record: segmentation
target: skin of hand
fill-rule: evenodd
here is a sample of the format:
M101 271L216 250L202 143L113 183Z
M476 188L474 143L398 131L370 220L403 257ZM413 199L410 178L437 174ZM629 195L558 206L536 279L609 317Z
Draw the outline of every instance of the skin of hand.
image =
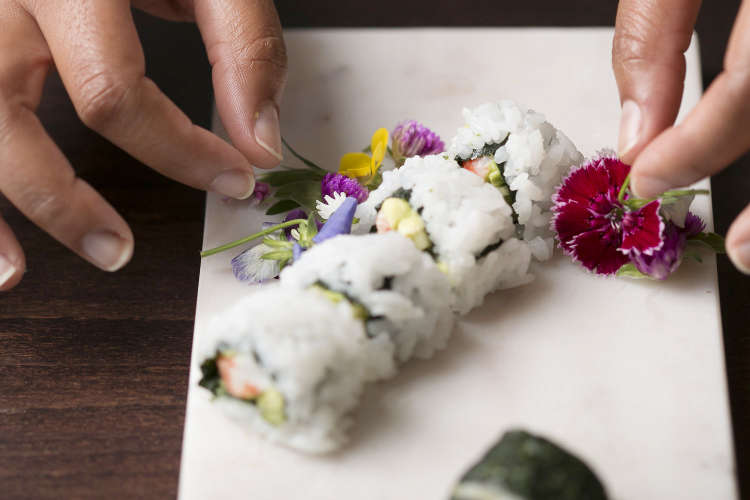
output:
M750 15L750 0L743 0L735 22L724 61L724 69L707 90L698 104L679 125L674 126L682 96L685 73L684 53L688 48L701 4L701 0L619 0L613 50L613 67L619 90L622 106L618 152L623 161L632 165L632 188L638 196L646 198L654 197L671 188L689 185L707 176L717 173L750 149ZM728 256L740 271L750 275L750 205L733 221L726 238Z
M125 221L99 193L77 176L68 161L47 134L35 114L49 68L55 66L82 122L140 161L167 176L188 185L238 199L251 196L254 186L253 166L270 169L282 161L278 106L286 79L286 54L280 23L272 0L37 0L0 0L0 119L0 192L33 222L83 258L105 271L116 271L130 260L133 250L133 234ZM218 111L233 145L195 124L145 76L145 61L131 13L131 6L173 21L194 21L200 30L211 66ZM8 225L0 217L0 291L9 290L21 281L26 261L21 246Z

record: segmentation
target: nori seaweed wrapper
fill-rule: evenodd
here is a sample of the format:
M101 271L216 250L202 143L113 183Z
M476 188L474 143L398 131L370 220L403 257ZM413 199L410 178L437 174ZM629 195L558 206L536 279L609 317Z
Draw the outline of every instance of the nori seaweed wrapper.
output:
M521 430L513 430L504 434L499 442L492 447L479 462L464 475L452 492L451 500L489 500L498 499L559 500L606 500L607 496L603 485L592 470L580 459L548 440Z

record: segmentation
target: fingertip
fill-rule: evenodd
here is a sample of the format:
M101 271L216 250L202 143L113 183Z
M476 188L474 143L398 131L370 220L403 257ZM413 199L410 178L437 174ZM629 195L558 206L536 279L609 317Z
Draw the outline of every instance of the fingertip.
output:
M726 243L727 253L731 261L740 272L750 275L750 205L738 217L731 226L727 234Z
M631 179L631 188L633 192L637 197L646 199L655 198L659 196L671 187L667 182L662 179L650 176L634 173Z
M0 254L0 291L8 291L17 285L22 279L25 269L25 263L23 255L14 258L8 255Z
M128 229L128 234L123 235L108 229L95 229L85 234L81 240L80 246L82 256L87 260L101 269L109 272L113 272L118 270L125 266L131 259L133 254L133 239Z
M236 199L242 200L251 196L254 190L255 185L255 181L251 171L237 170L228 170L220 173L212 182L210 186L211 190L225 196Z

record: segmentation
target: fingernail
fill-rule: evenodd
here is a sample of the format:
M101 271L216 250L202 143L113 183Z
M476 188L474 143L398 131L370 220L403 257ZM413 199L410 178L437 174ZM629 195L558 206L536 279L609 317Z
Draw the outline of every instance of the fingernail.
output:
M665 191L671 188L672 186L662 179L645 176L633 176L631 180L631 187L635 195L641 198L654 198L660 195Z
M245 171L237 170L229 170L221 173L215 178L210 187L214 191L225 196L237 199L247 199L253 192L255 183L252 175Z
M727 248L728 256L737 269L746 274L750 274L750 242L744 242L737 245Z
M637 143L639 138L641 122L641 114L639 106L633 100L627 100L622 104L618 144L618 156L622 157L628 153Z
M282 148L280 131L279 116L276 107L272 101L266 101L259 106L255 114L254 132L256 141L261 147L280 161L284 160L280 149Z
M11 263L8 259L1 255L0 256L0 286L4 285L16 272L16 268Z
M118 270L127 263L132 255L132 244L114 233L106 230L97 230L89 233L84 236L81 243L82 249L85 255L96 265L102 269L110 272Z

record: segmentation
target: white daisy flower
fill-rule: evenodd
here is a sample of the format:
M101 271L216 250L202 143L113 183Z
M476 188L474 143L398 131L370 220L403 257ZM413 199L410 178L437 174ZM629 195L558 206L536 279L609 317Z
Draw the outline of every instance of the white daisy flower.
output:
M323 201L316 201L316 208L318 213L323 220L327 220L341 205L345 201L347 197L346 193L338 192L334 192L333 196L327 195L324 197Z

